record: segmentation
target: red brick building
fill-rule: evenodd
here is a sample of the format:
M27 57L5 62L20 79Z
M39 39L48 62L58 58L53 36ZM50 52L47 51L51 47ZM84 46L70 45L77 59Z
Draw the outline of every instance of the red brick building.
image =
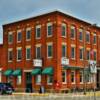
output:
M3 72L3 81L10 82L12 83L15 88L18 88L23 89L28 91L29 88L30 92L33 88L34 90L38 89L42 85L47 89L51 89L55 88L55 84L58 83L60 84L59 88L84 88L84 74L83 72L84 68L88 68L89 66L89 61L93 60L94 62L98 63L100 60L100 44L99 46L100 40L100 28L89 23L71 16L59 11L54 11L49 13L48 13L41 15L40 15L27 19L4 25L3 26L3 39L5 56L5 60ZM88 76L87 81L87 87L91 87L93 82L92 83L91 77L90 75L86 75ZM94 79L98 79L98 87L100 87L100 80L98 77L100 76L99 67L98 69L98 76Z

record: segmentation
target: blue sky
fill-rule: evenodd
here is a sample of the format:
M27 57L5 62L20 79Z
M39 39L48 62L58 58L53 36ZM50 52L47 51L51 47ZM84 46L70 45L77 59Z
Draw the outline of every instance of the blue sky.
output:
M47 12L51 10L60 9L65 12L76 17L92 23L98 23L96 24L100 25L100 0L0 0L0 43L2 43L2 26L3 24L18 20L34 16L36 14L42 13L43 12Z

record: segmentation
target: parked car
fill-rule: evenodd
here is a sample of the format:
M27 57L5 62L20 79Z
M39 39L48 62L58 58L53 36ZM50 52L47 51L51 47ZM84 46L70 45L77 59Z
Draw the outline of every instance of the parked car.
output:
M9 83L0 83L0 93L1 95L6 94L12 94L12 93L14 90L13 86Z

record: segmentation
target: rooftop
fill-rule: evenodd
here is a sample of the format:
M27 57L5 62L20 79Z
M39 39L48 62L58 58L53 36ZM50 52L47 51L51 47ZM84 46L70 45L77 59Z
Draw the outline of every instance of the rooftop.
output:
M24 21L38 17L42 16L53 13L57 12L66 16L74 19L87 24L95 27L100 29L100 27L95 24L93 24L78 18L72 15L68 14L64 11L58 9L54 10L53 10L45 12L38 13L34 14L34 16L22 19L18 20L19 21L15 21L8 23L6 23L2 26L9 25L20 22Z

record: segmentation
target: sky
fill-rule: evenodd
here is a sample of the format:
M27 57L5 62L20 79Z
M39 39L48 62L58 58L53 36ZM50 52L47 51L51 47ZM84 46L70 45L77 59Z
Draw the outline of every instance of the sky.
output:
M67 13L68 14L80 19L84 20L93 24L96 24L100 26L100 0L0 0L0 42L1 44L3 40L2 33L3 33L2 26L3 25L7 23L13 22L19 20L31 17L35 15L37 15L41 13L46 13L44 12L52 11L58 9L59 9Z

